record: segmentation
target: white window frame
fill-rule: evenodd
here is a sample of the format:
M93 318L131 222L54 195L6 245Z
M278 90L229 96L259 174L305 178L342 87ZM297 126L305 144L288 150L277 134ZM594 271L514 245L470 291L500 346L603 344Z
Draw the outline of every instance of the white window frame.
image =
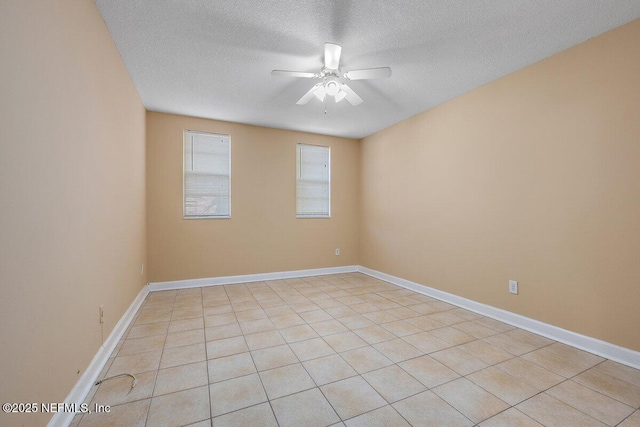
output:
M298 143L296 146L296 218L331 218L331 148L327 146L313 145L312 144ZM301 212L298 200L300 196L300 182L303 181L301 167L301 154L305 147L321 148L327 150L327 174L326 179L327 199L327 208L326 212L313 213Z
M231 177L231 136L229 135L189 130L183 130L183 159L182 163L183 167L183 195L182 199L183 207L183 219L231 219L231 214L232 201L231 198L232 194ZM192 137L197 135L202 135L226 138L228 141L229 159L228 170L228 214L216 215L187 215L186 208L187 202L186 197L187 193L186 189L188 172L186 168L187 146L188 143L192 143Z

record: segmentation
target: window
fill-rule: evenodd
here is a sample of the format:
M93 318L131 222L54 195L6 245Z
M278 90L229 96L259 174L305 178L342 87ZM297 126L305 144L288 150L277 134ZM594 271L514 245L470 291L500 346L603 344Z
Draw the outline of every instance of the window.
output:
M330 148L328 147L303 144L297 144L296 207L296 216L299 218L330 218Z
M189 131L184 131L184 202L183 215L184 219L195 218L230 218L230 172L231 166L230 151L230 136Z

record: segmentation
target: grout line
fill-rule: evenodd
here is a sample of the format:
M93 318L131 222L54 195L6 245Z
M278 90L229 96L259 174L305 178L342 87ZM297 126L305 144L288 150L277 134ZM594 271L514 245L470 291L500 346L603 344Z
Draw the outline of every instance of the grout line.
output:
M637 407L633 412L619 422L616 426L619 426L623 424L626 420L631 418L639 409Z
M147 425L149 417L151 410L151 406L153 402L154 397L155 389L158 379L160 371L160 366L162 362L162 357L164 353L164 343L165 345L168 333L168 327L167 329L167 335L165 335L165 339L163 345L160 356L160 359L158 363L158 369L157 369L153 387L152 386L152 391L149 400L149 405L147 409L147 413L145 419L145 426ZM177 295L177 291L174 293L172 305L171 314L173 314L173 307L175 304L176 297ZM169 324L171 319L171 315L169 318ZM146 296L149 298L149 295Z
M208 400L209 412L209 418L211 421L213 417L212 413L211 390L210 384L211 384L210 380L209 369L208 354L206 342L206 332L204 316L204 303L203 290L204 289L200 288L201 305L203 310L202 319L202 324L203 328L202 331L204 338L205 365L207 374L207 385L206 383Z
M254 358L252 353L246 341L245 335L243 329L239 325L241 331L244 342L255 369L255 374L258 378L261 384L263 392L268 403L272 413L277 425L279 426L279 423L272 405L261 377ZM231 304L234 315L235 317L235 310ZM264 403L263 401L258 404ZM252 375L251 373L247 375ZM241 409L246 409L245 407ZM236 318L237 321L237 315ZM213 416L212 419L213 421Z

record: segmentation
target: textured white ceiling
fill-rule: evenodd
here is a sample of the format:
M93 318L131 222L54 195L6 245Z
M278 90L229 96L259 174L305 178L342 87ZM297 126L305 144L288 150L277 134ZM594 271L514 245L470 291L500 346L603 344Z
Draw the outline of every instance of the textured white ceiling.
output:
M640 17L640 0L341 0L337 1L305 0L95 0L145 106L149 110L353 138L361 138L597 35ZM332 42L342 45L341 70L391 66L394 75L388 79L350 82L350 86L365 100L360 106L353 106L346 102L326 101L327 115L323 114L324 106L317 98L303 107L295 103L316 81L271 76L272 69L318 72L323 65L323 42Z

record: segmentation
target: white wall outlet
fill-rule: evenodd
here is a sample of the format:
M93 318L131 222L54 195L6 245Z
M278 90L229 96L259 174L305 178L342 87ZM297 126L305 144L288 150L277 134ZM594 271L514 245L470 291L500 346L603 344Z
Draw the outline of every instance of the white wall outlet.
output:
M335 250L335 255L338 256L340 255L340 250L341 249L337 248Z
M144 273L144 264L141 264L141 269L140 274L143 275Z
M509 280L509 292L513 294L518 294L518 282L514 280Z
M100 305L99 308L99 323L102 324L104 323L104 305Z

